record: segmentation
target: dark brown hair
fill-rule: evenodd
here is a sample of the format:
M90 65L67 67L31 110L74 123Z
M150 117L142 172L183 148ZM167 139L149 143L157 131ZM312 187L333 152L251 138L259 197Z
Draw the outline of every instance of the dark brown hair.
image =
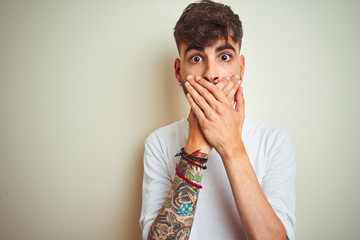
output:
M215 41L219 39L225 39L227 42L230 33L233 41L239 43L239 50L240 48L243 35L242 24L237 14L234 14L230 7L220 3L216 3L209 0L202 0L202 1L190 4L184 10L174 29L174 35L179 53L180 50L181 43L198 47L205 47L210 45Z

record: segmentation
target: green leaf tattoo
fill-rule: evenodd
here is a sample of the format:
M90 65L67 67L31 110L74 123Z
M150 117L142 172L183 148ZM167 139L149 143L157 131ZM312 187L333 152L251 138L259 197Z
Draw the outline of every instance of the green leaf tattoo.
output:
M167 208L171 208L171 198L167 198L166 202L165 203L165 207Z
M190 180L194 180L194 174L193 176L190 172L186 172L186 178L188 178Z
M177 185L180 181L179 179L175 179L173 185L175 188Z

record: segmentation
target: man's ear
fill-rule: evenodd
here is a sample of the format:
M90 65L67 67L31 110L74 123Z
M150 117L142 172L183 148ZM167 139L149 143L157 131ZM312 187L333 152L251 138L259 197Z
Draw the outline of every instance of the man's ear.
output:
M175 76L179 84L181 84L180 72L181 62L180 64L180 59L178 58L177 57L174 64L174 68Z
M245 63L245 59L243 55L241 55L240 58L240 79L242 80L244 75Z

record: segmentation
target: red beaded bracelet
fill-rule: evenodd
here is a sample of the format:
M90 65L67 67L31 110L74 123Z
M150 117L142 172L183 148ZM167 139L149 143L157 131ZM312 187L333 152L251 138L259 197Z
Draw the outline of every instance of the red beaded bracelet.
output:
M176 171L180 177L190 184L200 189L202 189L202 186L195 183L191 181L179 172L177 168L178 166L176 163Z

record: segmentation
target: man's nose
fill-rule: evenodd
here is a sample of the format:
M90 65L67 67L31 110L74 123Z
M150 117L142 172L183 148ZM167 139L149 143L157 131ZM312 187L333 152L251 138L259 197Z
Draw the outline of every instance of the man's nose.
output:
M209 59L207 62L205 71L203 75L203 78L212 83L219 78L219 76L217 66L215 60Z

